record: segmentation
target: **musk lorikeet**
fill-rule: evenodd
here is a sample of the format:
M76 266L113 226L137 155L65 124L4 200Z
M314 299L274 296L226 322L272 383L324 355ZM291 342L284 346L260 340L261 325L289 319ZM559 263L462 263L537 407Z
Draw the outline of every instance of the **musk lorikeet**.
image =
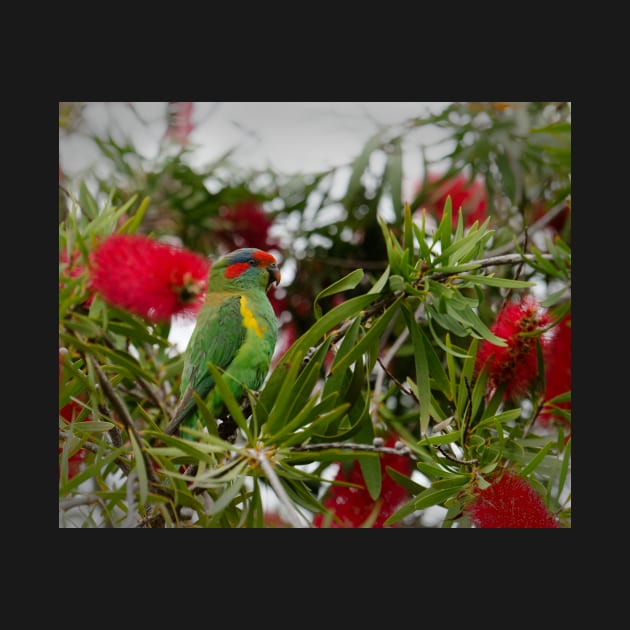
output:
M223 410L223 400L207 367L209 362L221 370L226 381L237 400L241 399L246 388L254 390L261 386L268 372L277 339L277 318L266 293L272 283L279 284L281 276L274 257L267 252L254 248L241 248L222 257L212 264L209 274L206 297L184 354L184 364L180 389L180 399L171 421L165 431L170 434L174 433L182 422L188 426L195 426L198 412L192 392L196 391L218 418Z

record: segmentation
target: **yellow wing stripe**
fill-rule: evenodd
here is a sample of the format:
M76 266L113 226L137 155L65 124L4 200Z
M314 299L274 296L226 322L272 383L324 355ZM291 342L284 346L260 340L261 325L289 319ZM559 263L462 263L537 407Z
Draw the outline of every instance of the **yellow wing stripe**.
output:
M262 338L264 330L264 327L261 327L251 311L247 305L246 298L243 296L241 296L240 305L240 312L242 316L243 320L243 325L248 329L252 329L259 338Z

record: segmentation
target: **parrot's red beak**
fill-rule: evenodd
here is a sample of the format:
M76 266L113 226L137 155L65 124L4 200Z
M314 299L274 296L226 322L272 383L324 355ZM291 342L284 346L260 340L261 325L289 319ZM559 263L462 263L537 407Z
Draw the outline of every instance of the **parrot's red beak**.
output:
M267 269L269 273L269 277L268 288L274 281L277 287L280 282L281 278L281 274L276 264L274 263L268 265Z

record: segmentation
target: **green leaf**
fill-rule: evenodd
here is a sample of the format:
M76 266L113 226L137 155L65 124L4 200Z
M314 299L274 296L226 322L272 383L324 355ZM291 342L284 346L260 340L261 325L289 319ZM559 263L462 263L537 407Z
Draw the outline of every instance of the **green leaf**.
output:
M98 324L91 319L75 311L70 318L65 319L64 324L68 329L73 330L87 338L93 339L97 339L103 336L103 330L98 325Z
M330 368L330 372L325 380L322 395L322 399L328 398L333 394L337 394L330 398L332 407L342 390L344 382L347 380L348 375L347 371L337 369L338 364L342 359L353 347L357 338L361 323L361 317L356 317L353 321L350 327L344 336Z
M444 476L452 473L439 465L420 461L419 460L416 464L417 469L431 480L444 477Z
M437 229L434 235L434 242L440 242L442 252L448 249L451 243L452 233L452 203L451 196L448 195L445 202L443 210L443 214Z
M467 274L459 277L467 282L475 284L505 288L513 288L522 289L535 286L534 282L516 280L508 278L504 278L496 277L492 275L482 276Z
M425 345L417 323L410 307L405 301L401 305L403 315L406 321L407 327L411 335L414 351L414 359L416 371L416 385L419 402L420 424L420 433L422 436L426 435L430 419L430 398L429 365L426 353Z
M397 274L389 277L389 287L392 292L396 292L405 290L405 282L403 277Z
M292 446L296 444L303 443L308 439L314 437L320 437L325 430L331 425L335 424L338 420L347 415L350 404L346 402L335 408L322 414L317 407L312 414L313 420L302 430L293 432L289 437L284 438L283 436L288 434L288 432L280 432L278 441L282 441L282 446ZM337 436L333 436L336 442ZM274 441L270 438L270 442Z
M78 434L83 433L96 433L109 431L116 426L114 423L106 421L84 421L73 423L73 428L74 432Z
M416 500L417 499L413 498L402 505L397 509L382 523L386 526L392 525L400 521L414 513L417 509L415 505Z
M445 501L456 494L456 488L436 489L430 487L415 498L415 510L425 509L434 505L442 504Z
M312 441L317 442L322 440L327 441L333 440L338 441L345 439L345 436L329 436L324 434L328 427L333 424L341 418L347 415L350 403L344 403L332 410L321 414L317 411L313 412L314 418L310 423L301 430L293 432L289 437L283 437L287 432L280 432L279 435L282 439L282 445L286 447L303 443L313 437L322 439ZM314 456L308 455L309 461ZM356 426L352 428L356 432L357 428ZM318 461L321 451L318 451ZM301 458L302 454L296 457ZM270 437L270 442L273 441Z
M408 203L405 201L404 210L404 216L403 237L404 249L412 255L414 251L414 225L411 210Z
M486 394L486 388L489 375L488 370L482 370L480 374L478 374L473 386L471 399L471 411L470 416L473 420L477 417L477 413L482 403L484 402Z
M537 468L549 451L553 446L553 442L548 442L542 447L530 461L520 472L523 477L527 476Z
M447 303L447 309L449 313L453 318L458 320L469 327L473 333L476 333L484 339L500 347L507 347L506 341L494 334L471 308L464 309L460 310L452 307L451 303Z
M111 208L99 214L91 223L90 228L93 234L102 235L109 235L116 231L119 221L128 211L135 202L137 198L137 195L133 195L124 205L118 208Z
M446 358L452 362L452 357L469 358L469 355L462 349L452 344L450 340L450 333L446 332L446 343L441 340L433 326L432 319L428 317L427 321L432 337L439 347L443 349L446 353ZM450 391L454 391L453 386Z
M448 396L452 395L449 381L441 361L422 327L418 325L417 330L419 336L422 340L424 344L426 357L428 365L428 374L434 383L435 388L443 392Z
M467 262L481 251L485 242L491 238L493 231L484 231L490 220L488 217L480 229L476 230L471 230L467 235L455 240L445 249L435 261L448 261L449 266Z
M197 392L193 390L192 395L197 405L197 409L202 420L209 433L215 436L219 436L217 420L212 410L200 396Z
M380 345L382 335L391 318L396 311L401 299L400 295L388 308L385 312L376 319L363 337L338 363L334 369L344 371L361 356L369 351L373 347L378 349Z
M140 226L149 205L150 199L149 197L145 197L142 201L139 207L133 216L128 219L118 231L120 234L134 234Z
M294 380L288 375L283 387L279 392L275 402L269 413L265 430L271 434L278 432L284 425L291 422L293 417L302 410L321 374L321 367L331 342L330 337L318 349L299 375Z
M403 212L402 193L402 179L403 175L402 156L402 150L400 138L396 138L391 141L392 148L388 157L385 169L384 179L388 185L393 205L394 213L396 217L396 223L400 222L400 219Z
M449 433L443 434L427 437L419 441L417 445L420 446L437 445L441 445L461 441L461 430L458 429Z
M136 358L126 352L98 344L91 343L86 345L90 352L97 355L104 355L112 360L111 368L122 372L131 379L136 380L139 376L145 379L149 382L153 382L153 375L143 369ZM101 365L105 369L107 365Z
M387 465L385 467L386 473L400 486L406 490L411 494L415 495L425 489L425 487L417 483L391 466Z
M345 291L355 289L364 277L364 273L362 269L356 269L344 277L330 285L316 296L313 306L316 320L319 320L322 315L322 311L318 301L323 298Z
M79 185L79 202L81 207L91 220L94 220L98 216L99 210L96 202L90 193L84 181L81 181Z
M213 363L208 363L207 367L214 381L216 387L219 391L228 411L241 430L245 433L249 444L253 444L253 439L247 421L244 416L239 402L236 399L231 389L224 378L232 378L228 375L224 375Z
M465 359L462 365L459 384L456 393L456 416L460 418L465 418L465 409L468 399L468 385L473 382L473 376L475 368L478 340L473 338L469 347L469 358Z
M402 272L402 260L404 252L397 240L393 236L387 225L381 216L378 216L377 218L383 234L386 246L388 256L389 266L395 275L400 275Z
M390 273L390 269L389 264L385 270L375 284L371 288L367 293L381 294L387 285Z
M382 476L380 458L378 454L374 453L361 453L357 457L364 480L369 494L373 501L376 501L380 495L382 484ZM374 439L374 426L371 422L362 422L355 436L357 442L361 444L371 444Z
M426 225L426 211L423 209L421 213L421 226L419 227L416 222L412 223L415 238L420 250L419 260L428 263L431 259L431 250L426 240L427 238L425 229Z
M471 482L472 475L468 474L469 475L455 474L436 481L431 484L431 488L437 490L449 488L452 489L462 488Z
M207 511L209 514L214 515L218 514L231 504L234 499L240 492L244 484L247 477L245 475L241 475L228 485L226 490L216 499Z
M129 436L132 444L136 466L135 469L138 476L139 486L140 502L144 504L147 500L148 488L148 477L142 452L133 432L129 432Z
M468 337L468 329L461 324L455 319L449 315L441 312L433 305L429 303L425 304L429 323L431 326L431 320L435 320L439 325L447 331L451 332L458 337ZM437 335L433 335L437 342L438 338Z
M570 458L571 450L571 438L569 437L566 444L564 452L562 458L562 464L560 474L558 479L556 500L559 502L562 494L568 473L568 468L570 463L571 457Z
M486 417L475 426L480 427L488 425L493 425L496 423L502 424L511 422L518 419L522 413L521 408L505 411L495 415L491 415Z
M107 324L107 330L108 330L127 339L133 339L135 345L139 344L142 342L151 345L157 345L163 348L171 346L167 338L151 333L151 331L137 321L129 322L131 321L122 322L110 320Z

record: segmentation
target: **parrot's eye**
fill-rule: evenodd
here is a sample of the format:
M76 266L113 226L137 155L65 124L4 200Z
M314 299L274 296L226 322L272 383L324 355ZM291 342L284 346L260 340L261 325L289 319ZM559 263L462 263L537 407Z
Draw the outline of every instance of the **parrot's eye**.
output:
M257 262L254 258L250 258L252 259L249 259L248 264L253 267L257 266Z

